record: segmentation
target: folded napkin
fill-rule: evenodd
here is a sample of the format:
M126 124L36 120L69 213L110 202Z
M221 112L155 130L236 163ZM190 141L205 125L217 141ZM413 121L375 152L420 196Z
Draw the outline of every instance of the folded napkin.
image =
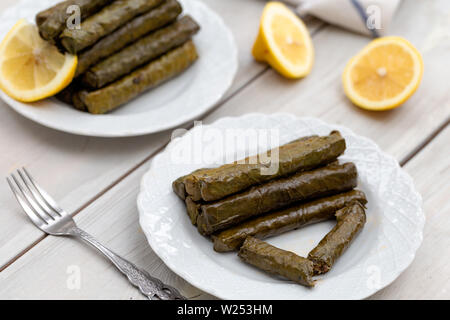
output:
M401 0L282 0L285 2L297 7L298 14L309 14L314 16L331 24L339 26L358 33L375 37L385 35L394 14Z

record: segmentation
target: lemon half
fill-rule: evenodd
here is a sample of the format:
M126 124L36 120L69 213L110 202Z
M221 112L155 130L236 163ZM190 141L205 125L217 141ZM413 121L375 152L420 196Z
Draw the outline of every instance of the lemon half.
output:
M344 89L347 96L353 103L362 108L370 110L386 110L394 108L402 104L415 92L419 85L423 74L423 61L421 56L417 49L409 42L405 39L400 37L390 36L374 40L370 43L360 52L347 63L342 78Z
M308 30L302 20L286 6L279 2L269 2L265 7L261 18L261 22L258 36L253 47L252 54L257 61L266 62L273 68L285 77L294 79L301 78L310 73L314 62L314 50L311 38Z
M0 44L0 88L8 95L17 100L24 102L31 102L40 100L54 95L66 87L73 80L77 65L77 57L69 54L63 54L58 51L57 47L45 41L40 37L36 26L22 19L12 28Z

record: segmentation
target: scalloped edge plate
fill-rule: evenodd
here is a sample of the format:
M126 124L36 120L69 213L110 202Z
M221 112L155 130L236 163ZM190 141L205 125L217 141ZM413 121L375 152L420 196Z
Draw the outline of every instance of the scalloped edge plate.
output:
M281 144L303 136L314 134L324 135L333 130L339 130L346 139L348 149L340 159L355 162L359 173L359 186L368 196L367 224L362 232L329 273L319 279L315 287L311 289L267 275L239 261L235 253L222 254L214 252L211 242L198 234L186 215L184 205L172 191L171 184L174 179L206 165L201 163L186 165L175 165L171 160L171 152L179 147L193 148L201 144L206 147L215 141L197 141L196 133L202 126L195 127L181 137L173 140L164 151L155 157L148 172L142 177L141 188L137 201L140 217L140 223L151 247L170 269L193 285L206 292L223 299L364 299L391 283L410 265L421 242L425 218L423 213L421 196L415 189L412 179L399 165L393 157L385 153L371 140L354 133L346 127L328 124L316 118L300 118L287 114L248 114L237 118L226 117L202 128L225 130L231 128L279 128ZM334 224L322 223L286 233L266 241L305 256ZM227 144L224 153L231 154L237 152L233 148L229 149ZM223 154L218 154L215 159L222 159Z
M179 0L183 6L183 14L189 14L195 18L201 26L201 31L193 38L200 56L199 60L181 75L142 95L110 113L103 115L93 115L79 111L53 98L29 104L16 101L0 90L0 98L21 115L44 126L62 131L80 135L103 137L117 137L136 136L158 132L175 127L196 118L205 113L210 109L220 100L231 85L238 69L238 51L233 35L220 16L203 3L196 0ZM24 18L33 22L35 14L41 10L49 7L58 1L52 0L22 0L8 8L0 16L0 37L2 38L19 19Z

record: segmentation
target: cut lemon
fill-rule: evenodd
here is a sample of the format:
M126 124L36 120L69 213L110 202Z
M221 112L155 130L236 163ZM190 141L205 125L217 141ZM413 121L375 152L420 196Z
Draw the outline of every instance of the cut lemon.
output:
M290 9L280 2L269 2L265 7L261 18L261 22L258 36L253 47L252 54L257 61L266 62L273 68L285 77L294 79L304 77L311 71L314 60L314 50L310 35L306 27L299 17L294 14Z
M374 40L370 43L360 52L348 62L342 76L345 93L350 100L359 107L370 110L386 110L394 108L402 104L415 92L419 85L422 78L423 70L423 63L421 55L411 43L400 37L389 36Z
M40 37L36 26L22 19L10 30L0 45L0 88L8 95L17 100L25 102L31 102L43 99L54 95L66 87L73 79L77 65L77 57L69 54L63 54L58 51L57 47L45 41Z

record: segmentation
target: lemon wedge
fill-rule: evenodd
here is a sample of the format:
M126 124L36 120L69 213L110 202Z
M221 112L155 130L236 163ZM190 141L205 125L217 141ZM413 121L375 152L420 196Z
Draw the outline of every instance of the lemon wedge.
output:
M354 104L362 108L370 110L387 110L400 106L415 92L419 85L423 74L423 61L421 55L415 47L404 38L392 36L377 39L372 41L347 63L342 78L344 89L347 96Z
M312 68L314 61L314 50L310 35L305 25L300 18L293 13L288 7L279 2L269 2L265 7L262 14L259 32L252 51L254 58L258 61L267 63L285 77L295 79L301 78L309 74Z
M57 47L45 41L40 37L36 26L23 19L17 22L0 44L0 88L8 95L17 100L24 102L31 102L40 100L54 95L66 87L73 79L77 65L77 57L69 54L63 54L58 51Z

